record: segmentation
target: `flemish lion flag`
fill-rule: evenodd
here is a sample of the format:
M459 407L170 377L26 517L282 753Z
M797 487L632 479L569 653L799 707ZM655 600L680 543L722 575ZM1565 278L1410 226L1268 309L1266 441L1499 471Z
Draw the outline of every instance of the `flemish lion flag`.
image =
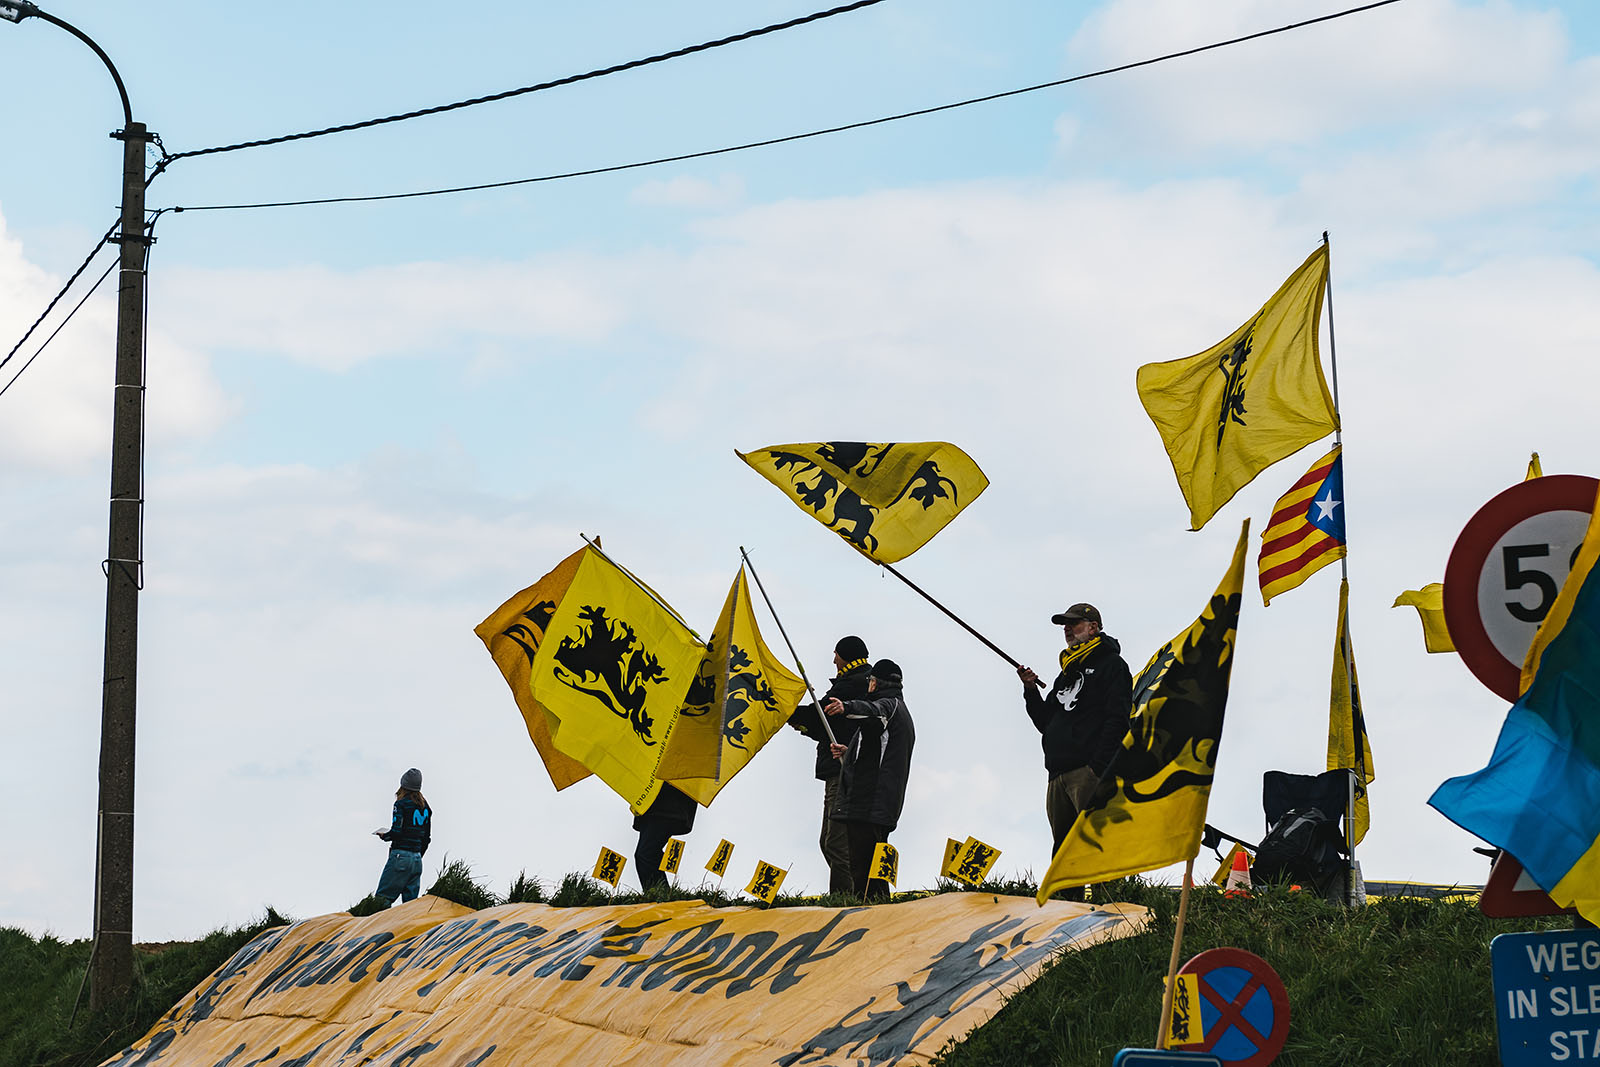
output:
M897 885L898 865L898 853L895 847L886 842L880 842L875 845L870 867L870 878L885 881L892 885Z
M607 882L615 889L619 883L627 861L622 855L602 846L592 873L592 877L597 880Z
M552 733L557 724L534 697L529 673L547 626L567 590L586 549L579 549L532 585L514 595L474 629L475 634L483 641L514 695L529 734L557 791L591 775L587 767L556 749Z
M1358 679L1348 625L1348 582L1342 579L1331 683L1330 712L1326 766L1328 770L1350 769L1356 772L1354 815L1346 834L1352 846L1360 843L1369 828L1370 820L1367 786L1376 778L1365 724Z
M708 807L717 794L787 722L805 691L805 683L778 660L762 640L756 621L745 572L742 565L727 598L712 644L725 652L721 670L715 678L721 715L684 720L675 729L656 775ZM684 772L698 763L710 763L716 768L707 776ZM711 748L712 760L706 760L706 748Z
M957 446L944 442L890 443L820 442L776 445L737 455L802 508L869 558L882 563L896 563L923 546L988 486L987 478L972 459Z
M634 807L655 787L655 771L704 648L681 619L655 599L651 593L597 550L586 549L571 583L549 623L531 669L533 696L561 722L554 739L558 749L595 773Z
M1188 358L1140 366L1136 379L1140 400L1159 432L1191 514L1191 528L1198 530L1260 471L1337 429L1337 418L1320 362L1318 334L1329 253L1324 243L1301 265L1255 316L1216 346Z
M673 838L668 841L659 866L660 870L667 873L677 873L686 843L681 839Z
M773 902L788 872L764 861L759 861L745 892L769 904Z
M1228 571L1198 619L1155 654L1134 681L1132 726L1096 796L1077 818L1042 880L1037 897L1041 906L1056 890L1149 871L1193 858L1199 850L1222 731L1246 564L1249 521L1245 521Z
M726 839L722 839L705 866L706 870L720 878L724 876L734 848L734 844Z

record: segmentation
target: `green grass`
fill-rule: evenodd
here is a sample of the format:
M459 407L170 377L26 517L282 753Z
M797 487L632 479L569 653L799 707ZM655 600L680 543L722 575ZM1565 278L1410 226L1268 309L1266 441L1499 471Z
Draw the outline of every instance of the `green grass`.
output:
M1287 890L1261 889L1248 899L1228 898L1207 885L1192 892L1180 960L1220 945L1243 948L1267 959L1286 984L1293 1018L1282 1067L1344 1067L1349 1064L1466 1067L1497 1064L1488 947L1491 937L1515 929L1566 928L1571 920L1549 919L1508 923L1485 918L1471 902L1378 898L1365 908L1347 909ZM1094 902L1124 901L1151 909L1148 931L1080 952L1064 952L984 1026L941 1052L937 1067L985 1067L995 1063L1104 1067L1119 1048L1153 1046L1177 911L1176 892L1132 878L1094 888ZM200 981L258 933L288 921L269 908L260 922L193 942L141 947L136 956L134 994L118 1010L92 1015L80 993L89 955L89 941L66 942L0 927L0 1063L8 1067L90 1067L135 1041ZM544 899L558 908L698 899L712 906L750 905L750 900L712 885L669 887L649 894L620 892L581 874L567 874L550 891L523 871L502 896L474 878L469 864L447 860L429 892L473 908ZM959 891L1032 896L1035 888L1026 875L971 888L943 879L934 890L896 894L895 900ZM780 895L773 907L859 905L850 897ZM380 910L370 896L349 909L354 916Z

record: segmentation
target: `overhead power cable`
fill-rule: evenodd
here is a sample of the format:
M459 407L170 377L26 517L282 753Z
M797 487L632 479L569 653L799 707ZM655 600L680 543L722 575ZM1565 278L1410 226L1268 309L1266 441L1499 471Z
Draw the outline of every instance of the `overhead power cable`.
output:
M0 389L0 396L4 395L43 352L66 325L75 315L118 265L115 259L38 348ZM0 361L0 367L10 360L10 356L4 361Z
M433 115L568 85L650 65L783 31L878 4L885 0L857 0L851 3L730 36L611 66L507 91L384 117L310 131L252 141L162 155L158 170L180 159L224 153L341 133Z
M1378 0L1357 7L1213 43L1033 85L891 115L755 141L625 163L494 182L394 193L265 202L172 207L172 211L224 211L371 202L448 195L620 172L738 152L819 137L934 114L1103 77L1252 41L1392 5L1402 0Z
M121 220L112 225L95 245L90 253L72 274L38 317L3 359L0 359L0 368L4 367L12 359L50 313L95 258L107 247L107 243L115 232ZM74 307L73 314L78 309ZM49 343L47 338L45 345ZM70 313L68 319L72 318Z

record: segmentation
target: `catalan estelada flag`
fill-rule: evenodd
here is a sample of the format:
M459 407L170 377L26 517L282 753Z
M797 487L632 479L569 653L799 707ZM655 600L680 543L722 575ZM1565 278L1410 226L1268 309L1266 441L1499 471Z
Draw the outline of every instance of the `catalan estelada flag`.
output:
M772 446L736 455L786 494L795 503L873 561L892 564L910 555L934 536L987 487L989 481L974 461L961 448L946 442L888 443L848 442L815 442Z
M1337 446L1318 461L1278 501L1263 533L1259 564L1259 582L1264 604L1269 604L1273 597L1298 586L1320 568L1346 555L1345 509L1341 448Z
M1191 513L1191 528L1197 530L1262 470L1337 429L1338 420L1320 362L1318 334L1328 268L1328 246L1323 243L1252 318L1215 346L1187 358L1139 366L1135 380L1140 400L1158 430Z
M1059 889L1119 878L1191 859L1199 852L1222 733L1247 561L1248 520L1243 524L1230 567L1198 619L1159 649L1134 681L1132 726L1099 789L1075 821L1040 882L1037 899L1040 906Z
M1434 792L1428 803L1464 829L1516 857L1530 877L1561 907L1574 907L1590 923L1600 922L1600 728L1600 553L1600 504L1599 500L1566 581L1533 639L1522 669L1522 694L1508 713L1488 765L1480 771L1446 780Z

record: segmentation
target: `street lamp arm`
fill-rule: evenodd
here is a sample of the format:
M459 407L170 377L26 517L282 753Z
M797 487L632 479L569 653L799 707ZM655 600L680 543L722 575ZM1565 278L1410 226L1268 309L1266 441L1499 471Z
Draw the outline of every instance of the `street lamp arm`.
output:
M124 128L132 124L133 120L129 98L121 76L108 56L98 44L74 26L40 9L28 0L0 0L0 18L19 23L26 17L38 17L67 31L90 47L102 61L112 76L119 94L124 112Z

